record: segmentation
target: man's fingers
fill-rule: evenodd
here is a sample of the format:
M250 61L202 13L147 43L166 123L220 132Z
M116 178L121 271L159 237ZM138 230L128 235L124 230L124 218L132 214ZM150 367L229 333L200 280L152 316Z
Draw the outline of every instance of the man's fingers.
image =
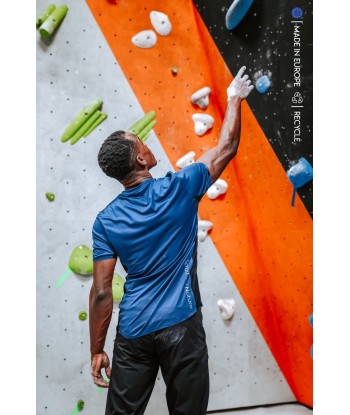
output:
M109 382L105 381L102 376L98 377L93 377L93 380L94 384L100 387L107 388L109 387Z
M253 90L254 88L254 86L252 85L248 87L249 91L249 92Z
M111 368L108 366L105 370L106 374L109 379L111 378Z
M251 84L251 80L247 80L246 83L247 87L248 86Z
M236 77L241 78L243 74L246 69L245 65L244 67L243 65L238 72L236 76Z
M242 78L242 81L246 81L249 77L246 73Z
M91 373L94 378L96 377L100 377L101 375L101 369L99 365L97 366L98 365L93 365L91 368Z

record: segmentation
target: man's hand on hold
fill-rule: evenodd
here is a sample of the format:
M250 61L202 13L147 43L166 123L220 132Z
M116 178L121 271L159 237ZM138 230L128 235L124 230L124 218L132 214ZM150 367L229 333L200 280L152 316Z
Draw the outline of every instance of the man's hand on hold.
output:
M109 387L109 382L105 381L105 380L101 372L101 371L104 367L106 375L110 380L111 375L111 371L109 358L105 352L101 352L103 353L92 355L91 360L91 376L92 374L94 384L100 387L107 388Z
M251 80L247 79L249 78L247 74L243 75L246 68L244 65L243 67L241 67L236 76L227 89L228 102L232 98L236 97L242 100L246 98L255 86L251 85Z

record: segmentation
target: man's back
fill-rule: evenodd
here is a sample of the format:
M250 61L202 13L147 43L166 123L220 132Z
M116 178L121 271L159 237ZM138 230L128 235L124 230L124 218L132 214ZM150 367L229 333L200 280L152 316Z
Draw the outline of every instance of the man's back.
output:
M201 163L195 163L176 173L169 172L163 179L148 179L135 187L125 190L98 215L93 228L94 250L94 260L102 260L118 256L128 274L125 285L125 292L120 308L118 332L128 338L139 337L185 320L192 316L201 305L196 269L197 221L198 201L211 184L208 167Z

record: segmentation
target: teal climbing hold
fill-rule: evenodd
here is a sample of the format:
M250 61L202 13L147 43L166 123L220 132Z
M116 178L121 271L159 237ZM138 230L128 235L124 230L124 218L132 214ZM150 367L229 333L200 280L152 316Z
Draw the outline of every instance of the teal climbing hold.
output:
M267 75L263 75L257 80L255 85L258 92L262 94L266 92L270 88L271 84L271 82Z
M250 8L254 0L234 0L227 12L225 20L227 29L231 30L235 28L241 21L244 17Z

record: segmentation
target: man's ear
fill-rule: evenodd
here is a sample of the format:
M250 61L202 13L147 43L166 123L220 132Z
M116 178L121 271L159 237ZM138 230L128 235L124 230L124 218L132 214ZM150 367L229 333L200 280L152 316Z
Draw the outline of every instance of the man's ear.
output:
M147 162L139 153L136 158L137 163L144 167L145 165L146 167Z

